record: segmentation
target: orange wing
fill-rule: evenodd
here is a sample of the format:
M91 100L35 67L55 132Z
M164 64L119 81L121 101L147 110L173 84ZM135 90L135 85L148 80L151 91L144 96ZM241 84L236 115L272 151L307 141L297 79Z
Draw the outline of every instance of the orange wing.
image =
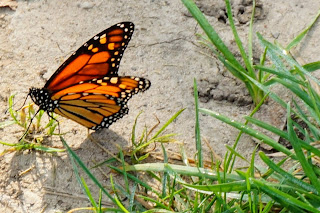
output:
M134 30L134 24L130 22L122 22L111 27L103 31L95 36L82 46L62 64L47 82L44 88L46 88L53 92L59 91L81 82L90 80L103 78L105 76L117 76L119 66L123 53L127 46Z
M150 87L150 83L147 79L129 76L121 77L113 76L115 77L105 77L101 79L95 79L88 81L82 82L59 91L53 94L50 98L54 101L58 101L59 107L55 108L54 112L75 121L88 128L96 130L102 128L108 128L112 123L121 118L128 113L127 101L135 94L141 91L143 92Z

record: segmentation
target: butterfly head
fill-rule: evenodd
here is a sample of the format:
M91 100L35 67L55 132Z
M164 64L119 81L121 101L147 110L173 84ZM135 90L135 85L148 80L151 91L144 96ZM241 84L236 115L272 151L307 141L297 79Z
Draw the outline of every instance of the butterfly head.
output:
M57 106L58 108L58 101L54 101L51 99L51 95L49 91L47 89L43 88L42 89L38 88L31 87L29 90L29 94L33 102L39 106L40 108L41 109L52 112Z

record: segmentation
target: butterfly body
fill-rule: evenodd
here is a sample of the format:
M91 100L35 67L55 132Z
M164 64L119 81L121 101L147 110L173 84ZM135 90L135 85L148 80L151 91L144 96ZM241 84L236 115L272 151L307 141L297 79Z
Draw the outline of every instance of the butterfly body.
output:
M128 113L127 101L135 94L147 90L151 84L149 80L143 78L132 76L118 76L118 70L121 58L134 30L134 25L130 22L122 22L111 27L103 31L95 36L82 46L64 62L47 82L43 88L30 88L29 94L34 102L42 109L48 112L53 112L75 121L84 126L90 129L96 130L102 128L108 128L112 123L121 118Z
M48 89L44 88L40 89L41 88L37 88L31 87L29 90L29 94L34 103L39 106L39 108L45 111L49 112L53 112L54 110L54 108L58 107L58 105L57 101L53 101L50 97L51 97L50 92Z

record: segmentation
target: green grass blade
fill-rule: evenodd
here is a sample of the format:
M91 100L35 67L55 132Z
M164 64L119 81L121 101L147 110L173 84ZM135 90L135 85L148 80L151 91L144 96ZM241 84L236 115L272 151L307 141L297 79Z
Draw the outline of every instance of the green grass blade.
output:
M207 35L210 40L215 46L225 57L228 61L233 64L242 72L246 72L246 71L236 59L234 56L224 43L205 17L200 10L192 0L182 0L183 3L192 15L196 20Z
M16 123L16 121L3 121L5 122L0 122L0 129L2 129L6 127L7 126L9 126Z
M247 116L243 117L249 122L269 131L287 140L288 140L288 136L286 132L281 130L278 128L274 126L264 122L252 117Z
M230 174L232 172L234 163L236 159L231 153L225 162L224 160L225 164L225 171L228 171L228 169ZM261 106L264 102L266 98L267 98L269 94L268 93L260 100L260 104L259 102L252 111L249 116L251 117L252 116L259 110ZM241 137L243 132L241 131L240 131L237 137L233 146L233 150L235 150ZM246 120L245 125L249 124L248 123ZM233 158L233 161L230 165L230 163Z
M248 116L246 116L245 119L249 121L250 121L250 123L254 124L267 130L289 141L289 138L288 133L277 128L271 125L264 122ZM298 138L299 142L303 148L313 153L318 156L320 156L320 150L311 145L304 141Z
M310 83L308 81L307 87L307 91L308 89L307 95L310 96L310 97L312 104L310 107L310 109L311 107L316 115L315 117L320 118L320 114L318 105L319 107L320 105L319 94L316 92L315 91L312 87Z
M155 192L151 186L150 186L146 183L140 180L140 179L129 173L127 173L127 177L130 178L130 179L148 190ZM123 174L123 169L120 169L116 167L109 165L108 166L108 167L116 171L121 174ZM126 171L129 171L130 167L126 166Z
M92 206L96 209L100 208L99 207L98 204L97 204L92 196L92 195L88 187L88 186L85 181L83 177L80 177L79 173L77 173L77 177L81 178L80 179L80 180L82 187L84 190ZM76 166L75 163L73 166L77 167Z
M317 62L314 62L303 65L303 68L307 70L308 72L312 72L320 69L320 61L315 61Z
M319 18L320 14L320 10L319 9L318 13L314 19L306 29L304 30L291 41L286 48L287 51L290 51L291 48L297 45L298 45L298 44L305 36L314 25L318 18Z
M252 179L250 180L254 182L254 184L258 186L260 190L261 190L270 196L276 201L279 202L285 207L290 208L288 207L292 207L296 210L293 212L301 212L301 210L302 209L304 209L310 212L316 213L320 213L320 211L317 209L311 206L310 206L303 202L291 196L286 193L279 190L273 187L266 185L265 182L260 181L258 180ZM300 210L296 209L298 208L301 208Z
M230 183L226 183L211 185L197 185L185 183L185 182L181 180L176 180L178 181L185 186L190 189L192 189L205 194L210 194L220 192L231 192L236 191L234 192L242 191L247 189L247 185L245 180L239 181L235 181Z
M234 149L234 148L227 145L226 146L226 147L230 152L231 153L235 156L236 156L243 160L244 161L248 162L249 161Z
M84 170L84 171L89 177L102 191L106 195L107 195L110 200L114 203L116 203L115 199L111 196L111 194L106 191L102 185L89 170L80 159L72 150L68 145L65 140L64 140L62 136L60 136L60 139L66 148L69 154L70 158L70 159L74 159L80 167L80 168Z
M69 155L72 166L75 173L76 178L81 187L86 195L90 202L93 207L93 208L97 209L97 204L92 196L90 191L85 181L80 175L80 173L77 166L75 162L75 159L73 158Z
M280 78L289 80L299 85L305 86L306 85L304 81L300 80L295 76L293 75L289 72L281 72L275 69L274 69L267 67L256 65L258 66L254 66L255 68L260 70L266 72L273 74Z
M280 152L282 152L294 159L296 159L296 157L291 151L272 139L265 135L239 122L232 120L225 116L221 115L218 113L205 109L200 108L199 111L205 114L209 115L230 125L259 140L267 144Z
M240 38L235 27L234 20L233 22L233 17L231 9L231 5L229 0L225 0L227 12L227 14L230 26L234 36L236 43L238 47L243 60L245 64L249 75L252 77L256 78L255 72L254 71L251 65L251 63L244 49Z
M255 13L256 1L254 0L252 2L252 11L249 25L248 42L248 57L250 61L251 67L253 64L253 60L252 62L253 56L252 47L253 41L252 36L253 38L253 24ZM259 79L260 81L260 78Z
M176 174L183 175L207 178L211 180L215 180L219 179L217 173L212 170L208 169L194 167L177 165L172 164L156 163L146 163L144 164L138 164L134 165L126 166L126 171L143 171L164 172L166 166L170 167L171 170L175 171ZM239 175L231 174L226 174L226 178L225 176L226 181L230 182L231 181L238 181L243 179L238 176ZM224 173L220 173L221 176Z
M320 183L312 167L309 163L305 157L298 139L296 134L294 131L292 123L291 114L291 108L289 104L288 103L287 112L287 126L289 138L289 140L293 147L297 157L306 175L309 177L312 184L319 193L320 191Z
M290 182L295 185L302 188L308 192L311 192L317 195L319 195L319 192L315 189L313 185L307 183L299 179L298 179L291 174L287 172L281 168L268 158L265 153L261 152L259 152L259 155L260 157L270 168L271 169L280 174L285 180Z
M125 162L123 153L121 149L120 147L119 154L121 161L123 170L122 175L123 173L125 183L125 187L127 191L127 193L130 193L129 181L128 180L127 173L125 169L126 162Z
M141 195L139 195L139 197L145 199L143 200L149 201L153 203L158 207L156 208L161 208L163 209L170 210L170 208L166 206L167 205L157 200L150 197L145 196ZM161 209L156 209L155 213L156 212L163 212L159 210ZM148 212L152 212L154 211L150 211ZM163 211L166 212L168 211Z
M306 114L298 104L297 102L293 100L294 107L297 109L297 116L302 119L305 124L307 124L308 128L315 138L315 140L319 140L320 134L320 132L317 124L320 124L320 121L318 117L313 113L313 109L307 107L310 114L309 116ZM316 120L316 124L315 124L309 120L309 117L310 117ZM300 132L301 132L303 133L304 132L300 130ZM297 126L296 124L295 126Z
M320 86L320 81L316 78L309 73L311 72L309 72L300 65L297 61L292 58L286 50L279 47L271 43L263 38L261 34L257 33L258 38L262 45L268 47L268 55L272 57L277 57L279 56L285 60L292 68L296 68L300 70L303 74L307 76ZM284 70L286 70L284 65L278 68Z
M133 127L132 128L131 137L131 141L134 146L137 146L136 142L134 141L136 141L135 134L136 127L138 118L141 114L143 112L138 112L140 113L136 116Z
M8 102L9 104L9 110L8 108L11 117L12 117L17 124L23 127L24 127L23 124L20 123L16 116L17 112L14 110L13 109L14 96L16 95L11 95L9 98Z
M198 167L203 167L202 153L201 136L200 131L199 114L199 108L198 93L196 79L194 79L194 89L195 107L195 133L197 156L197 163Z
M156 133L150 140L154 139L166 129L168 125L174 121L185 109L182 109L180 110L174 115L162 126L158 132L156 132Z
M167 183L169 180L168 176L168 172L166 168L164 172L163 171L162 186L162 197L163 199L166 195ZM167 164L168 162L168 158L167 153L163 144L161 144L162 149L164 157L164 163ZM170 183L167 184L170 185Z
M276 81L284 86L290 90L297 96L306 104L311 108L313 108L313 103L310 96L304 91L298 87L295 83L284 80L277 78L274 80ZM318 107L320 107L319 105Z

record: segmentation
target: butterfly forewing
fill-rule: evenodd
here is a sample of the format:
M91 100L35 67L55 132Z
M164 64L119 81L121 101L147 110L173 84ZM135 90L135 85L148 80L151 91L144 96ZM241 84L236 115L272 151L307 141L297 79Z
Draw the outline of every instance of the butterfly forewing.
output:
M123 53L131 38L134 28L134 24L130 22L122 22L107 29L96 35L82 46L62 64L44 86L52 91L57 91L83 81L94 79L99 79L105 76L117 76L119 66Z

